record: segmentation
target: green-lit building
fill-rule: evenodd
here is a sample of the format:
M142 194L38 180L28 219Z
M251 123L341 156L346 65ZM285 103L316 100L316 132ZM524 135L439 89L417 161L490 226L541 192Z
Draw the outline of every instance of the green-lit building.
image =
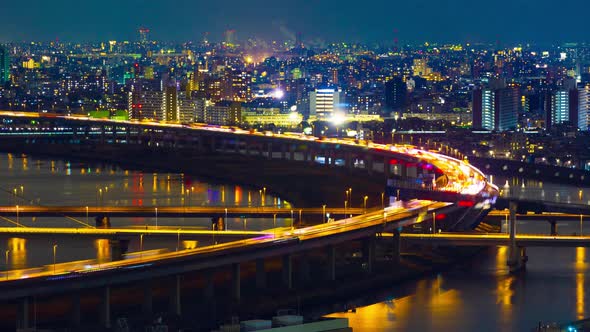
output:
M0 46L0 84L4 84L9 81L10 77L10 61L9 54L7 49L1 45Z

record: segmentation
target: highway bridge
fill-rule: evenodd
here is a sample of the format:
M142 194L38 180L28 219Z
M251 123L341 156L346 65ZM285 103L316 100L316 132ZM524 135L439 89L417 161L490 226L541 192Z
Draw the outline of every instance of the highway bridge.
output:
M56 264L44 270L26 274L25 278L11 278L20 274L6 273L8 280L0 281L0 301L18 301L17 327L26 328L30 326L30 303L32 295L71 294L79 299L81 290L98 289L102 295L100 314L105 327L110 327L110 289L119 285L172 276L176 281L171 287L173 313L181 314L182 277L196 271L203 271L230 266L232 273L231 291L236 299L240 298L240 264L256 261L256 284L263 283L265 274L264 259L281 256L284 286L288 289L292 287L293 257L313 249L327 248L328 280L335 280L335 245L360 240L366 248L368 268L370 272L375 253L374 242L377 234L388 231L398 235L401 227L438 220L449 229L470 229L486 216L498 194L498 188L488 182L480 171L463 161L415 146L378 144L369 141L331 138L320 138L299 134L285 134L263 133L228 127L121 121L28 113L0 112L0 118L4 120L0 128L0 144L5 147L21 147L38 144L61 144L74 146L107 144L122 147L133 145L149 149L164 147L199 153L239 154L253 157L303 163L316 166L321 163L327 169L338 167L352 171L365 171L369 176L380 172L386 179L393 178L407 180L438 194L436 200L442 201L422 200L373 211L349 218L306 228L288 230L263 236L173 253L164 253L99 265L87 264L83 268L58 270ZM24 210L16 206L1 212L13 216L28 213L59 213L64 211L28 207ZM158 207L157 215L186 215L192 210ZM68 212L80 217L90 214L90 207L78 207ZM156 214L156 207L132 212L149 216ZM79 306L73 305L73 317L79 317ZM399 236L393 236L394 247L399 247ZM332 213L353 214L343 209ZM97 207L95 213L100 213L102 207ZM283 214L287 211L270 211ZM194 210L194 214L206 212ZM113 209L105 212L118 213Z
M324 215L328 213L332 215L357 215L365 213L368 209L362 208L334 207L302 208L295 208L291 209L274 207L225 207L165 206L156 207L150 206L28 206L0 206L0 216L11 217L16 217L17 215L21 217L61 217L65 216L72 217L102 216L115 217L153 217L155 216L172 218L181 217L209 217L213 216L236 217L244 216L253 217L271 217L275 216L281 218L291 217L293 218L310 215Z

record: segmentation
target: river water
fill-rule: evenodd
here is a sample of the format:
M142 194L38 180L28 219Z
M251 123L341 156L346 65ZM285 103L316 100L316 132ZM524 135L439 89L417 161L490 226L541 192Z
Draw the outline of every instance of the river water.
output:
M483 253L469 266L441 273L435 276L393 286L380 292L375 300L371 300L357 308L356 312L334 313L329 317L347 317L354 331L532 331L540 322L547 323L554 322L563 324L588 317L590 310L588 299L590 295L587 278L590 274L590 253L588 248L527 248L528 261L525 273L514 275L509 273L507 266L508 247L497 247ZM517 178L491 177L492 181L502 189L502 195L567 203L590 204L590 189ZM530 234L548 234L550 230L549 223L534 221L518 221L516 232ZM581 232L579 222L558 221L559 233L568 235ZM590 226L583 222L583 234L590 234Z
M590 276L589 268L590 252L584 248L529 248L526 274L510 275L506 265L508 251L506 247L497 247L483 253L468 266L441 273L437 275L394 285L373 295L353 313L332 313L333 317L347 317L354 331L530 331L540 322L566 322L587 317L590 311L586 276ZM256 188L247 188L229 184L212 184L183 174L163 173L145 173L123 169L104 164L72 162L39 158L24 155L0 154L0 205L23 204L96 206L105 205L133 206L204 205L227 206L275 206L290 207L289 203ZM108 260L108 243L78 239L61 240L8 238L0 240L0 249L4 249L6 254L2 270L50 264L53 258L51 247L58 244L56 258L57 262L94 258ZM491 178L503 190L501 194L565 202L590 204L590 189L565 186L520 179ZM85 219L75 221L65 218L20 218L19 223L27 226L84 227ZM175 219L157 218L160 228L180 224L184 227L207 228L211 226L208 218ZM265 219L252 219L245 223L240 217L228 221L228 229L262 229L269 228L273 221ZM119 218L111 220L114 226L140 227L155 225L156 216L152 218ZM542 222L524 221L518 223L518 233L549 233L549 225ZM173 250L178 245L176 240L166 241L144 239L143 250L162 248ZM558 228L561 234L580 232L579 222L560 222ZM14 226L15 220L0 219L5 226ZM277 226L288 225L292 220L278 219ZM129 251L138 250L138 243L131 242ZM590 226L583 225L583 233L590 233Z
M200 229L211 229L211 218L164 218L156 216L155 206L274 206L288 208L290 204L262 188L258 189L229 184L207 182L184 174L166 173L146 173L125 169L102 163L88 163L40 158L24 155L0 153L0 205L85 206L154 206L154 216L149 218L111 218L112 227L166 227ZM46 236L42 238L12 238L0 237L0 249L4 255L0 270L24 269L53 263L53 245L57 244L55 259L57 263L87 259L110 260L109 241ZM0 227L69 227L82 228L95 224L91 215L87 218L52 217L34 218L29 217L9 218L0 217ZM169 239L144 237L130 240L129 252L142 250L161 249L174 250L178 247L185 248L199 244L174 237ZM228 218L227 226L228 230L259 230L273 228L275 220L266 218L247 219L241 218ZM276 218L276 227L291 225L291 218Z

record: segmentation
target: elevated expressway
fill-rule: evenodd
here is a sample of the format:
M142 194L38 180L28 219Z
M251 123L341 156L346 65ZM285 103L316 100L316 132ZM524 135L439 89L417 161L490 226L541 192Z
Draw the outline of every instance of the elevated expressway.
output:
M33 113L0 112L0 119L6 120L0 131L0 141L34 143L45 140L68 142L72 144L133 144L146 146L192 147L196 153L205 151L212 152L235 153L266 158L309 163L315 165L323 160L324 167L341 167L364 170L368 173L381 172L385 178L395 177L429 189L447 202L436 202L429 200L419 200L369 212L355 217L301 229L285 229L280 232L234 242L171 253L165 253L98 265L88 264L81 268L68 268L57 270L55 266L30 273L7 273L5 279L0 282L0 301L19 299L18 327L28 327L28 305L30 296L74 292L91 288L102 288L104 308L102 315L104 326L110 326L109 290L111 286L158 278L176 276L173 306L175 312L180 313L180 276L193 271L205 271L223 266L232 266L232 292L235 298L240 299L240 263L256 260L258 282L259 273L265 274L263 260L270 257L282 257L284 282L287 289L292 287L292 255L316 248L328 247L329 280L335 280L334 245L360 239L370 244L377 233L390 232L399 235L399 228L446 215L457 216L456 221L449 223L449 227L461 228L457 223L464 223L463 228L470 227L488 213L497 195L497 188L488 182L481 172L463 161L412 146L387 145L346 139L320 138L297 134L283 134L261 133L232 128L201 125L193 126L147 122L114 121L62 116L49 116Z

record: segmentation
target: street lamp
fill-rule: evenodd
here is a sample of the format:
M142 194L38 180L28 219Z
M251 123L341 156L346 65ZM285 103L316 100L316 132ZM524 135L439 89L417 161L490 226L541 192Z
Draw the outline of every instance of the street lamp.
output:
M291 212L291 229L295 228L294 227L294 223L293 210L289 211Z
M384 194L386 193L382 192L381 195L382 209L384 209Z
M19 220L19 205L16 205L16 219L17 227L20 227Z
M302 209L300 209L299 212L299 225L301 228L302 218Z
M156 229L158 229L158 209L156 206L155 211L155 219Z
M584 235L583 234L583 216L584 215L580 214L580 236Z
M276 228L276 214L273 214L273 228Z
M88 206L84 207L86 208L86 224L88 224L89 214L89 208Z
M140 260L142 260L143 248L143 240L144 234L140 234Z
M180 227L177 231L177 246L176 251L180 250L179 249L180 241L180 229L181 231Z
M347 208L347 203L348 203L345 199L344 204L344 217L346 220Z
M54 244L53 247L53 274L57 273L56 272L56 250L58 245L56 244Z
M368 197L369 196L364 196L363 201L364 211L366 214L366 204Z
M322 206L322 211L323 223L327 222L326 221L325 218L326 212L325 214L326 206L325 204L323 205Z
M227 223L228 223L227 219L227 215L228 211L227 208L224 209L225 213L224 227L226 232L227 230Z

